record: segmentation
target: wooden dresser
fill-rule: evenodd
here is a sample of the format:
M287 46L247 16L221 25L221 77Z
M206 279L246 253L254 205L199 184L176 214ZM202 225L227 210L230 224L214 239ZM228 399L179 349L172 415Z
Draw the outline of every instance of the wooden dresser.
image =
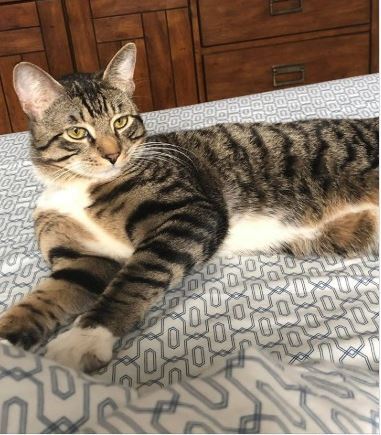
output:
M115 52L127 41L134 41L139 49L136 73L136 101L142 111L156 110L201 102L370 73L378 71L378 1L373 0L128 0L0 0L0 133L25 130L27 123L12 87L12 68L20 60L29 61L41 66L56 77L75 71L94 71L104 67Z

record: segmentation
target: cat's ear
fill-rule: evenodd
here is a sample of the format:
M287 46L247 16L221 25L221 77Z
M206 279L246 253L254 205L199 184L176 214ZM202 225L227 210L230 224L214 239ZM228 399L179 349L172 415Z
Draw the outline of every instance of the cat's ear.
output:
M116 53L106 68L103 75L103 80L108 81L113 86L127 92L132 96L135 86L134 87L133 77L136 60L136 47L134 43L127 43Z
M41 118L45 110L60 96L64 93L64 87L60 84L47 73L35 65L28 62L21 62L14 67L13 74L13 84L23 110L31 120L37 120Z

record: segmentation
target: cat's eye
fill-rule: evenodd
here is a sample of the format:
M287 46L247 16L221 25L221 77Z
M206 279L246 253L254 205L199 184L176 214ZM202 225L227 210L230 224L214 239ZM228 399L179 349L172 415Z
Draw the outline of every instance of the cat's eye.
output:
M126 116L122 116L118 118L114 121L114 128L116 129L120 129L124 128L127 125L129 118L126 114Z
M87 130L85 128L81 127L72 127L68 129L67 128L66 132L70 138L77 140L79 140L85 138L89 134Z

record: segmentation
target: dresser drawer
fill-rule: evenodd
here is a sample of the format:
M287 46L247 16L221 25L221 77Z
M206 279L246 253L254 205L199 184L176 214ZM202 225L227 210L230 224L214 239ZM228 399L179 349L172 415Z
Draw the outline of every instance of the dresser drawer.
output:
M199 0L198 5L202 46L208 46L229 43L311 31L334 28L366 23L370 22L370 0L364 0L251 0Z
M266 91L289 86L307 84L365 74L369 73L369 32L355 34L321 38L297 42L244 49L208 54L203 57L205 76L206 97L208 101Z

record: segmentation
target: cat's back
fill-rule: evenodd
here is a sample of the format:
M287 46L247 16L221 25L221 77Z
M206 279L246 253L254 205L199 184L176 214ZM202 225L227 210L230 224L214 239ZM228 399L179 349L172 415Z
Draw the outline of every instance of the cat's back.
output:
M219 124L197 130L174 132L156 136L154 140L175 145L189 156L198 160L197 164L203 166L225 196L234 208L257 208L281 206L288 209L295 209L295 202L308 204L319 209L327 200L343 197L350 200L363 196L366 191L375 193L378 185L378 118L368 119L320 119L296 121L284 123L235 123Z
M299 176L307 177L318 181L322 179L326 180L326 187L329 191L329 178L332 185L347 176L361 175L361 178L379 167L379 122L377 117L368 119L320 119L297 121L286 123L246 125L246 128L252 130L252 138L247 146L252 148L254 152L259 147L267 150L268 154L273 157L281 170L277 172L281 177L291 181Z
M378 118L369 118L367 119L322 119L302 120L280 123L222 123L199 129L165 133L153 136L148 139L179 146L199 157L203 157L214 163L227 157L237 159L252 158L259 154L263 161L265 157L277 160L278 156L289 163L305 158L318 159L322 157L329 157L336 153L335 158L346 160L345 164L361 156L363 148L372 162L378 154L379 124ZM330 153L324 155L328 148Z

